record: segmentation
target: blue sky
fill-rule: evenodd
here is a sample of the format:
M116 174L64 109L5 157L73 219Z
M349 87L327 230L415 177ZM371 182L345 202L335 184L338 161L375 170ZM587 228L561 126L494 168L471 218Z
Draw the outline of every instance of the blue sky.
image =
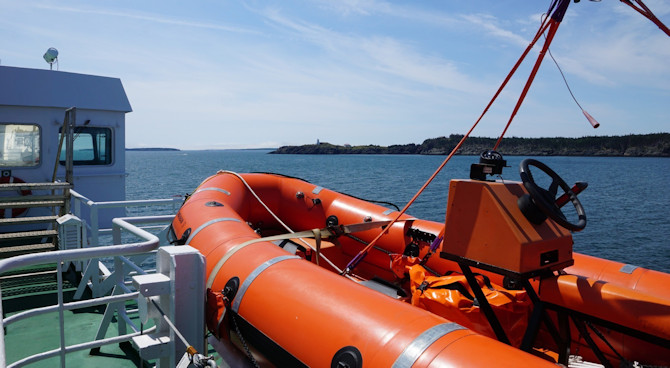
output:
M393 144L420 143L425 139L468 131L536 31L550 0L412 1L344 0L248 1L209 0L197 1L28 1L0 0L0 64L9 66L49 68L41 57L49 46L59 49L59 70L121 78L134 111L127 115L127 147L150 147L161 146L196 149L272 147L313 143L318 139L336 144ZM537 137L638 134L670 131L670 38L633 10L618 1L584 2L571 4L551 48L581 105L602 124L594 131L571 98L554 63L547 57L525 102L506 136ZM533 52L473 135L496 137L502 132L538 52ZM662 0L644 1L666 25L670 25L670 2Z

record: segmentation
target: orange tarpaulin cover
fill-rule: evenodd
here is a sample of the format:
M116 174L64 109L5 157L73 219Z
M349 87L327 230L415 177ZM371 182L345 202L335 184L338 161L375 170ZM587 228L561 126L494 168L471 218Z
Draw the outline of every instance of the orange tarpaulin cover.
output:
M410 283L412 294L412 305L422 308L469 328L477 330L486 335L496 338L484 314L480 311L479 304L474 299L474 294L463 274L452 274L444 276L427 276L424 268L418 264L409 268ZM513 346L520 346L522 340L528 324L529 315L531 311L532 303L524 290L507 290L496 284L489 282L482 274L475 277Z

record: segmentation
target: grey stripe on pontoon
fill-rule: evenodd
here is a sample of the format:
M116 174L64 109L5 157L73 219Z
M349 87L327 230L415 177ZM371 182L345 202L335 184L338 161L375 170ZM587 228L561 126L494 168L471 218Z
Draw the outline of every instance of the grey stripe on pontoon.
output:
M426 349L432 345L436 341L442 337L454 331L464 329L466 328L454 322L450 322L434 326L425 331L407 346L395 362L392 367L395 368L411 367Z
M285 255L283 256L279 256L271 259L258 266L254 271L252 271L242 284L239 289L232 304L232 310L237 313L242 299L247 289L255 279L259 275L265 270L271 266L279 262L289 259L299 259L299 256L291 255Z
M314 194L319 194L324 188L320 186L318 186L314 188L312 192Z
M622 266L620 270L619 271L623 273L631 274L639 267L634 265L629 264L625 264L627 265Z
M213 219L206 222L201 225L190 235L185 244L189 244L189 243L193 238L193 237L206 227L215 223L221 222L224 221L229 221L242 222L238 219L234 218L216 218L218 219Z
M215 187L209 187L205 188L202 188L197 190L192 194L195 194L204 191L218 191L230 196L231 194L231 193L223 189Z
M385 211L381 214L385 215L389 215L393 212L395 211L391 209L389 209Z

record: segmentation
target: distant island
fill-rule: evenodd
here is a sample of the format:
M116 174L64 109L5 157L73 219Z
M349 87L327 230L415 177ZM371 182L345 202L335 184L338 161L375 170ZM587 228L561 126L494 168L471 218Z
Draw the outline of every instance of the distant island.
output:
M155 148L126 148L126 151L180 151L179 149L173 148L163 148L157 147Z
M544 156L597 156L670 157L670 133L658 133L654 134L615 136L596 136L577 138L504 138L499 146L498 151L505 155ZM448 137L442 137L427 139L421 144L411 144L386 146L368 145L363 146L337 145L323 142L316 144L297 146L283 146L269 153L274 154L409 154L432 155L448 155L464 136L452 134ZM463 155L480 155L483 151L490 150L495 144L496 138L470 137L456 154Z

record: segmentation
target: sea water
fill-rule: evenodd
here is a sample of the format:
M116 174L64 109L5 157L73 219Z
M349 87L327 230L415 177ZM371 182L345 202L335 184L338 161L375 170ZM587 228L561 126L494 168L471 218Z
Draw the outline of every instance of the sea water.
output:
M444 160L444 156L404 155L280 155L268 154L269 150L214 150L206 151L127 151L126 156L127 165L126 192L127 199L163 198L190 193L206 178L220 170L243 172L272 172L301 178L317 185L365 199L390 202L402 208L421 187ZM570 185L577 181L588 181L588 187L579 197L587 215L588 223L584 230L574 234L574 251L670 273L670 195L666 192L670 184L670 158L592 157L534 157L549 166ZM475 156L454 156L407 212L413 216L440 222L444 222L449 180L469 177L470 164L479 161ZM519 181L519 164L525 157L507 156L508 167L503 171L502 180ZM568 220L576 223L576 215L569 204L565 207ZM535 176L536 169L530 168Z

